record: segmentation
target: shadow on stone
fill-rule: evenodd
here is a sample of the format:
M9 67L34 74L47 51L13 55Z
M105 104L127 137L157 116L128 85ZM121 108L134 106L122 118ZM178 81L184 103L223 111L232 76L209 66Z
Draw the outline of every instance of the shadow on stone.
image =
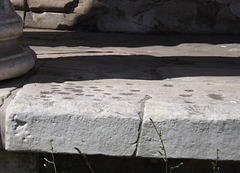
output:
M53 47L62 46L73 47L77 46L100 47L127 47L131 48L135 47L152 46L175 46L184 43L206 43L215 45L220 44L227 44L240 43L239 39L240 35L238 34L233 35L229 34L165 34L134 34L112 33L102 33L80 32L55 32L57 31L47 32L48 31L40 32L42 31L37 32L25 31L21 40L23 44L27 45L36 46L44 46Z
M187 77L213 76L218 77L229 77L240 76L240 68L239 70L240 59L232 57L224 58L226 57L157 57L146 55L105 55L101 56L81 56L38 59L38 63L42 65L36 70L32 72L32 77L25 83L34 83L32 82L43 83L53 82L62 83L65 81L81 81L90 80L113 79L151 80L162 80L170 78ZM3 88L7 86L15 86L13 80L9 80L0 82L0 88Z

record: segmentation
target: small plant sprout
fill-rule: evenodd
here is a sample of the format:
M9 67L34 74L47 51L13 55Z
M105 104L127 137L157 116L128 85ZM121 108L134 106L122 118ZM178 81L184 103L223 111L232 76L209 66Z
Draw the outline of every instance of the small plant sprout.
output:
M53 144L52 146L53 140L50 140L51 147L50 151L51 150L52 157L52 161L51 161L46 158L44 158L45 161L53 165L54 169L54 173L57 173L57 168L56 167L54 155L53 150ZM46 164L44 164L44 167L48 168Z
M173 173L171 172L175 169L179 169L178 168L183 165L183 162L179 163L179 164L175 166L170 168L170 173Z
M88 160L86 155L81 152L80 149L79 149L76 147L73 149L77 150L80 155L82 155L86 163L86 164L90 170L92 172L90 173L94 173L92 168Z
M164 143L162 137L162 132L158 130L153 120L150 117L150 120L154 128L157 133L161 143L160 147L160 151L158 151L162 158L165 164L165 173L168 173L168 161L166 147L165 149ZM175 169L178 169L182 164L183 166L183 162L182 162L177 165L170 168L170 173L173 173L171 172Z
M221 150L217 149L217 157L215 162L212 162L213 172L214 173L220 173L220 169L217 164L218 164L219 156L219 151Z

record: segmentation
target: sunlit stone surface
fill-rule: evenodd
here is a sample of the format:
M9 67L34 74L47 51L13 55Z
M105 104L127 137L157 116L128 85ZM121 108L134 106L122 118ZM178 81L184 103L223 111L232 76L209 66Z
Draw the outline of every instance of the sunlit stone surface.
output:
M17 77L24 74L34 67L35 63L36 56L34 52L30 49L21 47L18 41L18 37L21 36L22 32L22 23L21 19L16 13L12 5L9 1L10 0L2 0L4 1L0 1L0 20L1 18L0 25L0 51L1 49L0 56L0 80L3 80L11 78Z

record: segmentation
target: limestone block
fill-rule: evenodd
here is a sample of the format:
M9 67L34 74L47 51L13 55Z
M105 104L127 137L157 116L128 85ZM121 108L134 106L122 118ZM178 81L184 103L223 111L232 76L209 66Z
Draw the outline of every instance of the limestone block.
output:
M76 14L72 14L56 13L47 12L41 13L28 12L26 13L25 22L25 27L35 28L39 28L56 29L68 29L72 27L75 23L77 18Z
M149 119L152 118L158 128L162 133L162 137L169 158L186 158L209 159L216 159L216 150L220 149L220 159L225 160L240 160L240 139L239 135L240 127L240 117L239 113L240 109L239 105L240 96L237 92L234 84L230 85L226 88L225 84L211 84L207 82L191 84L184 83L180 80L175 79L179 83L173 83L170 79L164 86L171 88L170 90L161 89L158 95L154 95L152 99L146 102L145 114L143 124L137 156L146 157L161 157L158 152L160 149L161 144L158 136L152 124Z
M100 83L94 83L95 85L90 81L82 82L51 83L41 84L33 84L25 85L23 89L17 93L15 99L11 102L6 111L6 150L19 151L35 151L50 152L50 140L53 140L53 145L55 153L76 153L75 147L79 147L84 153L91 154L100 154L116 156L132 156L136 148L138 137L138 131L140 122L139 113L141 110L141 98L123 93L122 97L113 98L115 94L123 92L119 86L122 82L117 80L110 85L114 88L106 89L109 85L108 81ZM121 99L121 101L116 101L116 99Z
M39 171L39 158L38 154L26 153L16 153L10 152L0 151L0 172L3 173L38 173Z
M26 8L26 0L10 0L13 5L14 5L15 9L20 10L25 10Z
M232 2L229 7L231 10L231 11L235 16L240 17L240 1L238 0L232 0Z
M31 10L34 11L50 11L63 12L63 11L67 12L71 12L74 8L77 5L75 0L43 0L27 0L28 5Z

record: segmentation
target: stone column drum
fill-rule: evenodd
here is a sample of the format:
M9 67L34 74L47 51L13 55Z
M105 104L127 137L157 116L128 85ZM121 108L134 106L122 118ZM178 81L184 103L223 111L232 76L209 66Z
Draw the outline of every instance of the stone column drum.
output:
M0 0L0 80L3 80L20 76L26 73L31 69L34 67L36 59L36 55L31 49L22 47L19 43L18 41L18 37L20 37L23 31L23 28L21 18L16 13L13 6L9 0Z

